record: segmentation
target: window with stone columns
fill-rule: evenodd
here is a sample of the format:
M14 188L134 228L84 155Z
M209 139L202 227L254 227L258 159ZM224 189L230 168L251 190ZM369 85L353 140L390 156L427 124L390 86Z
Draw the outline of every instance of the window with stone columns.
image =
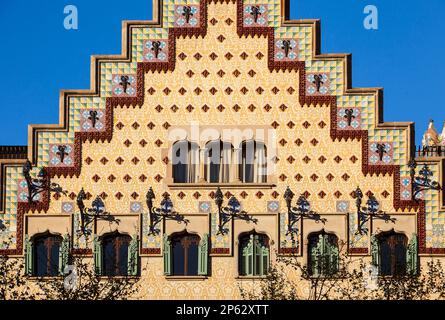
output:
M233 177L232 169L233 159L233 147L231 143L218 140L216 141L212 141L207 143L205 148L204 157L204 173L205 181L212 183L228 183L232 181Z
M242 182L247 183L267 183L267 165L266 158L267 160L266 148L265 144L254 140L250 140L242 143L239 150L240 152L241 158L239 162L239 177Z
M184 141L179 141L173 144L172 153L173 177L173 183L194 183L198 182L199 172L199 147L196 143L192 143L186 140Z

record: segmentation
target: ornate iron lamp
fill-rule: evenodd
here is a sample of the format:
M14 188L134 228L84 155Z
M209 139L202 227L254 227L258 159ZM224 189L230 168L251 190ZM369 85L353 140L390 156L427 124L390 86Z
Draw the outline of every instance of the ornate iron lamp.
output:
M297 202L296 207L292 207L292 201L295 195L288 186L284 194L284 198L286 202L288 214L288 226L287 230L286 235L294 235L298 234L298 228L294 226L299 220L305 218L313 220L317 223L322 222L323 224L328 220L321 217L317 212L311 211L309 202L303 194L298 198Z
M58 194L62 193L62 194L66 195L66 191L63 190L59 184L55 183L51 183L48 175L45 169L43 168L40 170L37 176L37 179L33 179L31 176L31 171L34 169L31 163L28 159L23 166L23 173L25 180L27 184L28 194L27 198L29 203L35 203L35 197L40 194L46 191L50 192L54 192Z
M7 226L4 224L3 220L0 220L0 232L6 231L7 230Z
M81 228L78 232L84 235L89 235L92 233L92 229L87 227L93 223L95 223L100 220L119 223L119 220L117 219L105 210L105 205L102 199L98 195L92 202L92 207L87 209L83 201L87 199L87 196L83 188L82 188L77 197L77 205L80 212L81 218Z
M215 202L218 208L219 219L218 228L218 233L223 235L228 233L228 228L223 227L232 220L243 220L249 222L251 221L256 224L259 221L246 213L248 212L241 210L241 205L239 201L233 196L229 199L227 208L223 206L224 201L224 197L221 188L220 190L219 186L215 194Z
M385 212L380 210L380 205L379 203L373 194L370 194L366 203L366 207L362 207L363 198L363 194L360 188L358 186L354 193L356 199L357 217L357 234L367 233L369 229L364 228L364 224L369 221L373 219L379 219L383 220L387 223L390 222L395 223L396 219L391 217Z
M178 223L182 223L188 224L189 220L185 219L184 215L181 215L173 210L173 203L167 193L165 193L159 207L160 208L154 207L153 202L155 195L152 188L150 187L146 195L146 203L149 210L149 231L148 235L156 235L160 233L160 229L156 227L161 221L170 220L177 221Z
M426 163L419 172L420 176L415 176L417 165L416 159L412 159L409 163L410 172L412 184L412 197L414 200L418 200L418 195L422 192L429 190L440 190L440 187L437 181L432 181L433 172L430 169Z

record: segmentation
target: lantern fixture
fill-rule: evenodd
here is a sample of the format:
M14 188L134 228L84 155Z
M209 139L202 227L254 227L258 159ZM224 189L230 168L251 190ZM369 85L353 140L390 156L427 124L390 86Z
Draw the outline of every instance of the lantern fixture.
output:
M28 193L27 199L29 204L36 202L36 196L46 191L49 192L54 192L57 194L62 194L66 195L67 192L63 190L59 184L55 183L51 183L49 177L44 167L39 172L36 179L31 177L31 171L34 169L31 163L28 159L24 164L22 169L25 180L27 185Z
M7 226L5 225L3 220L0 220L0 232L3 232L7 230Z
M78 233L88 236L92 233L92 228L88 227L93 223L96 224L97 220L120 223L121 220L117 219L108 212L106 211L104 202L98 195L92 202L92 207L87 209L83 201L88 199L83 187L77 196L77 206L80 212L81 222L80 230L78 230Z
M366 203L366 207L362 207L363 197L363 193L359 187L354 191L355 200L356 198L357 218L357 229L356 234L368 234L368 229L364 227L365 223L374 219L380 219L385 221L386 224L390 222L395 223L396 219L392 217L385 212L380 210L380 204L372 193L368 195L368 199Z
M288 225L286 235L297 235L299 230L295 225L299 220L304 218L313 220L317 223L322 222L324 225L327 219L323 218L317 213L311 210L310 204L304 194L301 194L296 203L296 207L292 206L292 201L295 195L288 185L284 194L284 198L286 202L288 218Z
M148 235L158 235L161 230L157 226L161 221L165 224L165 220L171 220L176 221L179 223L185 223L186 225L190 222L184 216L174 211L173 203L168 194L166 193L164 194L159 208L153 206L153 202L155 195L152 188L150 187L146 195L146 202L149 212L149 231Z
M421 193L428 190L440 190L440 187L437 181L432 181L433 173L426 163L419 172L420 176L415 176L416 173L417 163L415 159L411 159L408 165L410 169L410 173L412 184L412 198L417 201L418 201Z
M258 221L258 219L254 218L245 211L241 209L241 205L235 196L231 196L228 202L228 206L224 206L224 196L220 187L219 186L215 194L215 203L218 208L218 214L219 218L218 223L218 235L224 235L228 233L229 229L224 227L227 223L233 220L243 220L247 222L253 222L255 225Z

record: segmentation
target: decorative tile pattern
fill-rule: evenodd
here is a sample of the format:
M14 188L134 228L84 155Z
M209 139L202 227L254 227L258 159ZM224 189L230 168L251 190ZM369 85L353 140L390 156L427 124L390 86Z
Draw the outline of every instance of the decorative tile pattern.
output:
M153 39L155 40L150 40L144 41L144 49L143 53L144 61L149 62L166 62L168 59L168 40L164 39Z
M53 144L55 145L50 145L49 150L50 148L50 161L49 165L52 167L63 167L72 166L74 162L74 149L72 145L64 144L63 145L59 144Z
M232 233L232 223L228 223L224 226L229 231L223 235L218 233L218 213L211 213L210 217L211 219L211 236L210 234L211 242L211 252L214 254L220 254L227 255L231 253L232 249L231 241Z
M318 96L323 95L329 95L330 93L330 81L329 74L327 73L307 73L306 76L306 86L307 94L310 95Z
M209 213L211 209L211 202L207 201L200 201L198 204L200 214L201 213Z
M298 228L299 228L298 234L287 234L288 218L286 213L280 213L279 218L280 223L279 236L279 251L284 254L289 253L296 253L300 250L301 234L300 232L301 228L301 222Z
M175 26L178 27L199 27L200 17L199 6L197 5L179 5L175 6Z
M369 247L369 235L365 233L359 234L361 233L357 233L358 228L357 223L357 213L355 212L353 213L349 213L348 217L349 225L349 248L358 248L360 249ZM369 231L369 221L363 225L363 228L368 228Z
M162 240L162 225L160 225L161 232L157 235L149 235L150 228L148 215L144 214L143 216L142 214L142 250L146 249L149 253L155 253L157 254L161 252Z
M338 129L343 130L360 130L361 128L361 116L360 109L358 108L338 108L337 117L337 123Z
M243 20L245 28L246 27L263 27L268 25L268 6L263 4L258 4L254 5L245 5L244 8Z
M350 201L337 201L336 204L337 212L344 213L348 213L350 209Z
M114 98L115 97L132 97L136 96L137 91L136 90L136 75L132 74L113 74L113 86L112 90Z
M81 110L81 116L80 125L81 131L86 132L90 132L103 131L105 128L105 110L95 109L83 109L85 110Z
M267 204L267 212L270 213L275 213L279 212L280 206L279 201L268 201Z
M74 202L62 202L62 206L61 208L63 213L67 213L68 214L73 213L75 209L75 205Z
M393 163L393 143L391 142L372 142L371 144L370 142L369 153L369 160L370 164L374 165L385 164L383 165L388 165Z
M73 228L74 232L73 237L74 238L73 245L73 249L79 249L83 250L87 249L91 250L92 248L92 241L91 236L87 238L87 237L80 232L81 228L81 220L80 213L74 213L73 218Z
M293 61L298 60L298 55L299 47L298 40L294 39L276 39L275 44L274 50L274 54L275 60L280 61Z
M403 176L405 177L401 177L400 182L401 183L400 190L400 196L402 200L411 200L412 198L412 188L411 177L409 176Z
M140 202L131 202L130 205L130 212L135 213L141 213L143 209L142 203Z
M153 185L159 195L166 191L166 165L158 151L166 146L167 138L164 125L173 126L188 124L191 119L206 123L220 125L235 123L242 125L260 124L269 125L274 122L278 140L283 142L276 160L279 180L275 189L279 191L288 184L298 192L307 192L315 211L348 213L353 202L348 200L348 195L359 184L380 196L386 190L390 196L381 198L382 210L394 212L393 176L362 175L361 143L332 141L326 134L330 129L349 130L368 130L369 145L378 141L391 144L389 164L400 165L400 197L403 201L412 187L404 185L404 179L410 175L406 163L408 151L406 130L377 128L376 119L377 101L374 95L344 95L344 69L342 59L312 60L314 31L309 23L296 26L281 26L281 0L245 0L243 10L247 6L267 6L265 26L275 27L275 42L272 49L267 47L267 41L253 37L240 38L234 31L237 21L235 6L232 2L220 1L208 4L209 11L208 36L198 39L178 39L176 68L174 72L146 76L145 90L150 99L138 110L114 109L113 140L109 143L88 143L83 146L82 158L91 160L90 165L83 165L80 177L58 178L57 182L70 189L77 190L82 186L94 193L107 195L106 204L114 212L139 213L140 207L128 203L146 192L147 185ZM139 62L163 62L163 55L154 56L153 41L167 42L160 52L169 55L168 40L169 28L181 26L195 30L191 18L188 24L179 6L193 6L199 9L199 0L163 0L162 28L131 27L131 62L100 62L99 71L100 97L80 96L70 97L67 105L68 131L39 131L36 138L38 168L49 166L54 156L50 146L74 145L75 132L95 132L88 124L92 121L83 113L95 110L104 112L108 97L131 97L122 89L120 75L136 75ZM204 284L167 282L162 279L162 259L148 259L147 278L160 280L147 286L149 294L155 297L232 297L236 290L233 286L233 263L214 256L212 260L212 275ZM288 39L294 40L296 45L288 59L304 61L306 66L305 90L308 97L328 96L336 99L338 109L330 111L326 108L299 108L295 98L299 79L293 71L279 76L264 67L268 51L273 53L275 61L287 61L282 43L276 43ZM26 203L26 189L20 189L22 177L20 167L6 167L5 212L0 218L9 229L0 235L3 240L6 234L13 236L12 247L16 244L17 208L21 197ZM445 249L444 237L445 213L440 211L440 199L436 192L427 192L420 198L425 200L425 231L427 248ZM238 194L248 212L278 212L279 198L272 192L249 191L245 198ZM201 189L196 197L185 190L172 193L173 202L180 203L181 212L196 212L198 199L203 202L213 203L207 191ZM216 215L212 215L211 234L213 253L230 253L234 229L226 236L216 235ZM141 234L143 252L161 252L162 237L148 236L148 221L144 215ZM288 253L298 247L298 242L286 235L287 214L279 214L279 246ZM363 249L369 247L369 237L355 234L356 227L355 214L349 216L349 239L351 248ZM60 213L60 209L69 197L51 200L48 213ZM91 248L91 244L75 238L74 248ZM329 128L331 111L337 119L337 128ZM345 109L353 109L353 120L347 124ZM253 16L242 11L241 21L248 30L245 19ZM262 25L251 25L250 31L261 30ZM253 95L259 96L261 91L261 103L252 101ZM197 12L196 28L204 14ZM105 155L110 162L105 166L101 160ZM75 231L80 221L75 213ZM238 96L241 88L245 88L245 95ZM436 181L439 168L435 165L434 169ZM375 164L387 165L383 158ZM198 204L200 212L208 209ZM301 143L293 144L297 136ZM131 175L131 183L124 182ZM95 183L94 177L102 178ZM321 76L316 82L315 74ZM302 123L311 124L303 128Z

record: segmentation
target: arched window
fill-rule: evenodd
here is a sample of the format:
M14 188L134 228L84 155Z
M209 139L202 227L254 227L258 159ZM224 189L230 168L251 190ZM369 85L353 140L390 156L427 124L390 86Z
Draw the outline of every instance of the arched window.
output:
M166 275L181 276L187 276L208 275L208 234L204 235L202 241L199 236L184 232L186 233L175 234L170 237L166 235L164 237L164 272Z
M93 240L93 251L96 274L108 276L137 276L139 271L139 242L137 234L132 237L115 232L114 233L105 235L101 237L95 236Z
M172 238L172 246L173 268L173 275L190 276L198 275L198 251L200 239L198 236L194 235L187 234L185 235L177 236Z
M378 246L378 251L379 271L380 275L384 276L388 276L405 275L407 272L407 246L408 238L403 234L392 231L391 232L383 233L377 236Z
M263 276L268 273L269 265L269 238L265 235L254 233L248 233L240 236L239 241L239 274L242 276Z
M186 141L179 141L173 144L172 153L173 177L173 181L176 183L193 183L197 182L198 178L199 170L199 148L197 144Z
M102 238L102 252L103 270L102 274L108 276L118 276L127 275L128 259L128 249L131 241L131 237L127 235L115 234L107 235Z
M313 233L308 236L308 270L311 275L316 276L328 276L334 274L338 271L339 263L339 259L338 238L334 235L323 232Z
M205 157L205 178L207 182L214 183L225 183L230 182L230 169L232 161L233 147L230 143L224 142L217 140L218 141L213 141L206 144Z
M33 239L33 276L58 276L60 271L59 267L60 251L63 239L61 236L53 235L48 233L43 235L37 236Z
M267 182L267 174L266 151L266 147L263 143L252 140L246 141L241 144L241 159L239 167L240 180L245 183L263 183Z

